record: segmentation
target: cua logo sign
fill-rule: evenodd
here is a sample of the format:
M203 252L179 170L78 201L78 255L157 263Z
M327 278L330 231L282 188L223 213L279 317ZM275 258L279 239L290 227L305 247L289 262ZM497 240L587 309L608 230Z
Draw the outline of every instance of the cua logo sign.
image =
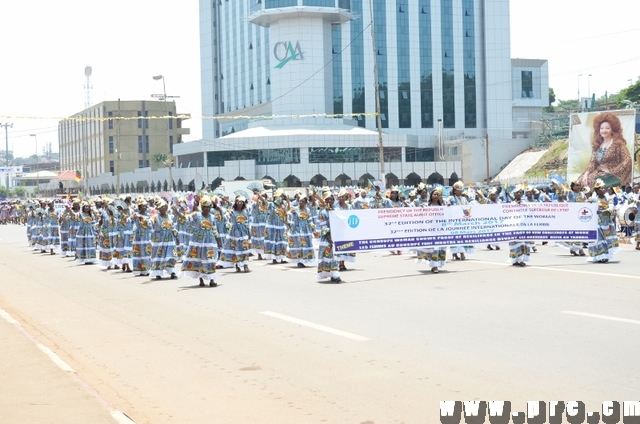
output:
M273 54L275 59L280 62L274 67L278 69L283 67L290 61L295 60L299 60L303 59L303 53L301 50L299 41L297 41L295 46L290 42L277 42L274 46Z

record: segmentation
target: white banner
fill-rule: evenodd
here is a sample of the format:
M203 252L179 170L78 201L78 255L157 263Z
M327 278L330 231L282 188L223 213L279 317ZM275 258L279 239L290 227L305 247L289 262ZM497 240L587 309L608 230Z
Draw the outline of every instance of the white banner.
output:
M331 234L336 252L344 252L397 249L420 247L485 244L516 240L593 241L597 239L597 204L587 203L543 203L473 205L440 207L371 209L330 211Z
M12 175L21 174L23 171L22 166L10 166L8 167L4 166L0 166L0 175L5 175L7 174Z

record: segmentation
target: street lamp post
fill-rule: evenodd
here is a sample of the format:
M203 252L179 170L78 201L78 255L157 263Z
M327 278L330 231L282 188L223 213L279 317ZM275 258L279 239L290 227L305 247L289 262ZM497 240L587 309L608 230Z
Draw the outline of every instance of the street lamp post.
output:
M36 164L39 165L39 160L37 144L37 134L30 134L31 137L34 137L35 141L36 160ZM38 166L36 166L37 185L37 189L39 193L39 171L37 170Z
M171 150L170 127L169 123L171 118L168 117L168 113L167 98L166 90L165 79L163 75L152 76L154 80L162 80L163 88L163 93L162 98L164 102L165 117L167 117L167 127L166 131L167 137L167 145L169 149L168 160L169 164L168 164L170 183L172 192L174 189L174 182L172 174L173 160L173 155Z
M5 151L6 169L6 186L7 192L8 194L9 186L9 166L8 145L8 128L12 128L13 124L10 124L6 123L4 124L0 124L0 127L4 127L5 129L5 133L6 147Z
M589 96L588 105L589 103L589 109L591 109L594 105L591 104L591 74L589 74L589 76L587 79L587 89Z
M579 110L582 110L581 98L580 97L580 78L582 75L583 74L579 74L578 77L578 94Z

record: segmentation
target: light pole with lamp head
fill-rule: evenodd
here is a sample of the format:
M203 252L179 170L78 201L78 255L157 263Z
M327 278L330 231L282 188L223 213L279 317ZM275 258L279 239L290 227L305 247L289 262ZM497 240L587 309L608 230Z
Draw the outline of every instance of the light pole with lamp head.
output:
M173 157L171 144L170 133L170 127L169 123L171 118L168 116L167 97L166 90L165 79L163 75L152 76L154 80L162 80L163 88L163 92L162 99L164 102L165 117L168 119L166 132L167 136L167 144L169 148L168 161L168 165L170 182L170 186L172 191L174 190L174 182L172 174L173 161Z
M37 144L37 134L30 134L31 137L34 137L35 141L36 159L36 164L39 165L39 160ZM39 193L39 170L37 170L38 167L36 166L37 186L37 190Z
M12 128L14 123L10 124L6 123L4 124L0 124L0 127L4 127L5 129L5 136L6 146L5 153L6 171L5 169L6 175L6 189L8 194L9 188L9 166L8 145L8 128Z
M587 78L587 90L589 93L589 101L588 99L589 109L596 105L591 104L591 74L589 74L589 78Z

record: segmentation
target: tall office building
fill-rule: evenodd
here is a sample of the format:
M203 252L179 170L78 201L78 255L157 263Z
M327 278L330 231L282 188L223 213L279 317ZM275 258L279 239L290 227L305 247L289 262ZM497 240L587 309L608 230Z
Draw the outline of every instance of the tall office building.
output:
M422 181L445 182L460 177L470 181L485 179L487 172L486 138L490 139L489 173L493 174L532 142L531 117L548 103L547 63L543 60L512 63L510 56L509 0L200 0L203 115L219 117L203 121L203 143L181 145L180 154L200 156L205 145L209 173L225 179L269 177L289 185L323 182L349 184L383 173L388 184ZM379 142L377 118L379 112L383 143ZM380 166L379 144L383 144L384 165Z
M187 119L184 114L177 118L175 102L135 100L137 101L106 101L90 107L58 123L58 133L61 170L80 170L86 184L91 180L106 175L114 178L103 178L100 187L92 187L94 192L100 189L113 189L117 174L137 171L141 169L156 169L165 165L152 162L155 154L172 155L175 146L182 143L182 135L189 134L189 128L182 128L182 120ZM120 187L122 192L134 191L136 184ZM142 186L149 187L148 177L140 180Z

